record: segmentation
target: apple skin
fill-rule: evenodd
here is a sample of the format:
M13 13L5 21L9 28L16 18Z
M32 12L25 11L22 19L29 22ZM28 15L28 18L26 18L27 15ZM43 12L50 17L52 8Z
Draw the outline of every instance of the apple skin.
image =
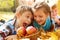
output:
M17 35L20 36L25 36L26 35L26 31L25 27L21 27L17 29Z
M30 26L26 28L27 34L29 35L37 32L37 29L35 27L31 26Z

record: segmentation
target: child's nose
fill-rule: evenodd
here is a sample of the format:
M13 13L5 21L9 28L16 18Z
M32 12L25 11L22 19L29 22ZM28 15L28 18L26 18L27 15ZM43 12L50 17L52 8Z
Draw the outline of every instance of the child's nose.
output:
M31 23L31 19L28 19L28 23Z
M40 18L36 18L36 19L38 22Z

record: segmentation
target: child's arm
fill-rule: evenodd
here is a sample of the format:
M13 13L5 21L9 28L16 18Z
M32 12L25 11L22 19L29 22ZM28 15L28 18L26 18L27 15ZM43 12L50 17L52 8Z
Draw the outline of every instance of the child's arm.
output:
M18 39L17 35L11 35L9 36L8 36L4 39L7 40L18 40Z
M3 33L4 33L5 36L9 35L11 33L11 29L7 26L9 25L3 24L4 25L0 26L0 34Z
M4 40L5 37L8 36L9 34L11 34L11 29L8 27L8 25L4 24L2 26L0 26L0 35L1 37L0 38L2 38L2 40ZM0 40L1 40L1 39Z
M0 31L2 32L7 36L14 33L14 26L13 25L15 20L11 20L9 21L4 24L0 26Z

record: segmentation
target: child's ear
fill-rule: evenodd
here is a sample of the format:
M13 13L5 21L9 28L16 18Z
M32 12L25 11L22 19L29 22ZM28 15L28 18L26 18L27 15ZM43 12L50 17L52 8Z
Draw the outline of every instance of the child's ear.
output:
M18 18L20 18L21 14L20 16L20 13L15 13L15 16Z

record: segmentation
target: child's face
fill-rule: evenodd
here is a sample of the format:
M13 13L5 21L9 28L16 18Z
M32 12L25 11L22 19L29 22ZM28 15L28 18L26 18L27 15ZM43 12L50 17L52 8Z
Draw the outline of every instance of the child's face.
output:
M52 17L56 17L58 12L57 13L57 8L53 9L52 10L52 14L51 12Z
M20 17L18 20L19 20L19 25L22 26L26 27L27 26L31 23L33 16L31 12L29 11L25 11Z
M45 23L47 16L44 12L44 11L40 9L37 11L35 11L34 16L34 18L39 25L43 25Z

